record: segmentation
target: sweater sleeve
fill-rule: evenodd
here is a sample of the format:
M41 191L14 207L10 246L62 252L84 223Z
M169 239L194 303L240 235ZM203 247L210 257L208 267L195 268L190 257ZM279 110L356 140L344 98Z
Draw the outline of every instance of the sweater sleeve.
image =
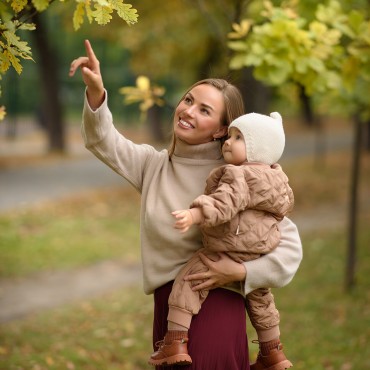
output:
M141 193L141 190L145 168L148 164L153 156L158 153L155 149L148 145L143 144L139 145L134 143L126 138L114 127L112 115L108 107L108 95L105 91L105 99L99 108L92 110L88 103L85 92L82 127L81 129L86 148L92 152L99 159L128 181Z
M264 287L278 288L287 285L292 279L297 271L303 256L301 240L296 225L286 217L280 222L279 227L281 234L280 243L272 252L254 260L243 263L247 272L245 284L245 295L256 289Z
M236 214L242 210L244 210L249 202L249 194L247 182L245 180L243 172L240 167L227 165L221 167L221 170L217 169L212 174L207 180L206 195L202 195L195 199L189 208L201 208L203 219L202 226L209 227L213 227L231 220ZM212 188L211 193L208 192Z

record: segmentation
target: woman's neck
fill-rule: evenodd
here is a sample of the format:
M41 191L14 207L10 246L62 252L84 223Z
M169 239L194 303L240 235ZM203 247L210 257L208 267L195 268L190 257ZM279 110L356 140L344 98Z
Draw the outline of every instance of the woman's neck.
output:
M174 153L175 156L179 157L197 159L205 159L218 160L222 158L221 145L219 141L213 141L201 144L195 145L190 145L178 138L177 137Z

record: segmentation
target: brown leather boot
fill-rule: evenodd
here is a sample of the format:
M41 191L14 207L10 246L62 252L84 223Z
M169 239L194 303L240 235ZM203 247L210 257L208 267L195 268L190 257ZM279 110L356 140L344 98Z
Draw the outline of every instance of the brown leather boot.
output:
M278 340L277 341L273 341L261 344L260 345L260 350L256 362L250 366L250 370L283 370L293 367L292 363L287 359L283 351L283 347L282 343ZM261 350L263 345L267 345L268 349Z
M163 341L157 342L158 350L152 354L148 362L150 364L156 366L168 366L176 364L177 365L187 365L192 363L192 360L188 353L187 346L188 339L187 336L187 332L175 331L168 331Z

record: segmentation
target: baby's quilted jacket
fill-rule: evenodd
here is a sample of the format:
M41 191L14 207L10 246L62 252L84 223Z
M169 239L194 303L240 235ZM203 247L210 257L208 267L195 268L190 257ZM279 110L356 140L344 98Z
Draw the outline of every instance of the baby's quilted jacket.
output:
M294 203L294 197L286 175L278 163L271 166L263 164L246 162L240 166L224 165L212 171L207 180L205 193L194 200L190 207L200 207L204 217L201 227L203 235L203 246L209 250L216 252L242 252L251 257L242 260L253 259L262 254L268 253L278 245L280 238L280 233L278 229L278 222L292 210Z

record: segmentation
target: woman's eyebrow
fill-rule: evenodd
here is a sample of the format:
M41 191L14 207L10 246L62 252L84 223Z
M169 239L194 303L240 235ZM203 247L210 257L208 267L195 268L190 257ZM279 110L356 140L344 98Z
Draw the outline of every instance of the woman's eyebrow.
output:
M201 106L209 109L213 111L215 110L211 105L204 103L200 103ZM188 94L193 101L195 100L195 99L192 93L190 92L188 92L187 96Z
M203 103L201 103L201 106L205 107L213 111L214 111L214 108L211 106L207 104Z

